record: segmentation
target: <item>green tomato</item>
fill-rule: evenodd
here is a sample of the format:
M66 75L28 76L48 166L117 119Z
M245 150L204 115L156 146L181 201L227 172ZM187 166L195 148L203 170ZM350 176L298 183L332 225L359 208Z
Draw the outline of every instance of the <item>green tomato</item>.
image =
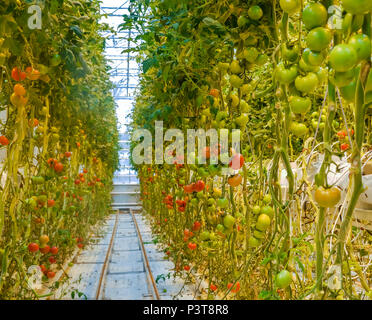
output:
M223 233L225 229L223 225L222 224L218 224L216 228L216 230L222 233Z
M316 74L312 72L311 72L304 76L305 77L298 76L295 81L295 85L296 89L304 93L309 93L315 90L316 87L318 86L319 82L318 78Z
M301 7L301 2L298 0L280 0L280 6L284 12L285 12L291 15L299 11Z
M283 64L279 64L277 67L276 72L276 76L278 81L283 84L289 84L294 81L297 76L298 72L297 71L297 67L293 65L290 68L286 69Z
M259 54L258 58L257 56L256 64L259 66L261 66L265 64L268 60L268 56L264 54Z
M235 88L239 88L243 85L244 81L243 79L242 79L238 76L234 74L230 76L230 84Z
M261 214L258 218L258 219L256 223L256 229L263 232L264 231L269 228L270 224L271 224L271 220L269 216L265 214Z
M266 194L263 199L264 204L270 204L272 202L272 198L270 194Z
M227 198L221 198L217 200L217 206L223 209L228 207L229 202Z
M332 38L332 34L330 30L326 28L322 27L318 27L313 29L308 33L306 40L307 45L310 50L319 52L325 49L329 46L330 43Z
M242 115L236 118L235 121L241 128L245 128L245 127L247 124L249 120L248 115L246 114L242 114Z
M303 53L302 58L304 59L305 63L311 66L320 66L323 62L325 58L325 55L323 51L321 52L316 52L312 51L308 48L306 48Z
M262 232L258 230L254 230L253 236L257 239L263 239L265 236L266 235Z
M298 59L299 53L299 48L297 44L294 45L288 48L286 44L283 44L282 47L282 55L285 60L290 62L294 62Z
M291 97L290 98L290 102L289 102L292 112L295 113L303 114L307 112L311 109L311 105L312 103L310 98L308 97L293 96Z
M270 206L266 205L268 206L263 206L260 211L261 214L265 214L271 218L272 219L274 215L274 209Z
M243 28L247 26L249 23L249 19L246 19L248 18L242 15L238 17L237 23L239 28Z
M39 185L44 183L45 181L43 177L39 176L35 176L33 177L32 178L32 182L35 184Z
M329 61L331 66L335 71L344 72L345 72L353 68L357 62L358 57L356 52L353 46L348 44L339 44L334 47L331 52L329 56Z
M252 6L248 9L248 15L250 19L254 20L258 20L262 18L263 14L263 12L260 6L256 5Z
M261 243L260 240L259 240L254 237L250 237L249 242L249 247L258 247L260 244Z
M236 219L231 215L227 214L223 219L223 223L224 227L228 229L232 229L235 223Z
M254 63L256 60L259 54L258 50L254 47L250 47L246 49L244 49L243 54L244 59L245 59L250 63Z
M290 273L286 270L282 270L281 272L277 274L276 279L276 284L279 288L284 289L288 287L291 284L292 280Z
M355 74L354 69L351 69L345 72L335 72L333 76L330 77L330 81L336 86L340 88L345 86L347 85L354 80L354 78Z
M50 60L50 65L53 67L58 66L62 61L61 56L59 54L55 54L55 56L54 54Z
M299 65L300 69L306 72L314 72L314 73L318 71L319 69L319 67L318 66L314 66L307 63L305 61L302 57L299 62Z
M340 92L342 96L346 101L350 103L355 101L356 85L356 83L354 80L347 85L340 88Z
M233 61L232 61L230 65L230 69L231 73L235 74L239 74L243 71L241 67L240 66L239 61L235 60Z
M357 62L359 62L366 59L370 59L371 57L371 41L367 35L363 34L356 34L349 38L348 44L353 47L357 54Z
M206 241L210 240L210 233L207 231L205 231L200 234L200 238L202 241Z
M248 113L250 110L250 108L247 102L243 100L241 100L240 103L239 108L240 106L240 111L243 113Z
M320 84L324 83L327 79L328 75L328 73L326 69L321 68L316 72L317 78L318 76L319 84Z
M258 205L257 205L252 208L252 212L256 215L260 213L261 211L261 207Z
M290 126L290 131L296 136L300 137L304 136L308 133L308 129L305 124L296 122L292 122Z
M306 6L303 11L302 16L302 20L306 28L310 30L316 27L320 27L324 26L327 22L328 16L327 9L320 3L311 3Z

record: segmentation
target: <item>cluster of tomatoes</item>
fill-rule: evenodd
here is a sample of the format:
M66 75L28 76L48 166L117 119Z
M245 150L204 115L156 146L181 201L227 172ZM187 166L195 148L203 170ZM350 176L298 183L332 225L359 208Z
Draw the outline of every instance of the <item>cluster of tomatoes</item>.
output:
M28 250L29 252L34 254L39 251L42 254L46 257L47 257L48 265L49 267L57 262L56 257L59 251L58 247L54 246L51 247L48 245L49 241L49 237L46 235L42 235L39 239L39 243L34 242L29 244L28 246ZM41 264L40 267L41 271L49 278L54 278L56 273L52 270L47 268L44 264ZM51 269L55 269L54 267Z

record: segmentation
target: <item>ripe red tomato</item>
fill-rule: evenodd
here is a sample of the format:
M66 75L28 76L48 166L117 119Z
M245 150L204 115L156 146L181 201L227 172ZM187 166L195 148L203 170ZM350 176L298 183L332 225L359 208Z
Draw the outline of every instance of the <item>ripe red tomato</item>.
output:
M58 173L62 172L64 168L64 165L62 163L58 162L54 165L54 170Z
M193 185L191 184L187 185L186 184L183 188L185 193L191 193L195 190L193 190Z
M57 263L56 262L56 258L54 256L50 256L52 257L48 257L50 258L48 259L51 264Z
M45 274L47 272L47 268L43 265L38 266L40 267L41 271Z
M19 68L16 67L12 69L11 76L15 81L23 81L26 77L26 73L22 72Z
M197 248L197 244L195 243L190 242L189 244L188 242L188 248L191 250L195 250Z
M193 225L193 231L199 231L201 227L201 223L199 221L195 221Z
M41 253L46 254L50 252L50 247L47 245L42 246L44 247L40 247L40 249L39 249Z
M190 270L190 266L189 265L185 265L184 268L185 271L189 271Z
M71 152L65 152L65 154L64 154L66 158L70 158L72 154Z
M77 245L80 249L84 247L84 244L82 243L78 243Z
M210 95L216 98L219 96L219 90L215 89L211 89L210 91Z
M0 144L4 146L4 145L8 145L9 143L9 142L8 138L4 136L0 136Z
M235 288L231 288L233 287L233 283L230 283L227 285L228 289L231 289L231 292L236 293L240 290L240 285L239 280L234 287Z
M56 246L52 247L50 250L50 253L54 255L58 254L59 249L57 248L59 247L54 247Z
M210 285L210 290L214 292L215 291L217 290L217 286L213 284Z
M342 151L344 151L348 150L350 146L348 146L350 145L346 143L342 143L340 147Z
M235 154L232 158L229 164L230 167L235 170L238 170L243 167L244 163L244 159L243 155L239 154Z
M36 243L30 243L28 246L28 250L33 253L38 251L39 249L39 245Z
M51 199L49 199L47 203L47 206L50 207L54 207L55 203L55 200Z
M55 277L55 272L51 271L48 271L47 273L47 277L50 279Z
M27 67L25 71L26 71L26 75L29 80L38 80L40 77L40 72L38 70L34 69L31 67Z
M194 185L194 191L199 192L203 191L205 187L205 185L204 181L200 180L198 180Z

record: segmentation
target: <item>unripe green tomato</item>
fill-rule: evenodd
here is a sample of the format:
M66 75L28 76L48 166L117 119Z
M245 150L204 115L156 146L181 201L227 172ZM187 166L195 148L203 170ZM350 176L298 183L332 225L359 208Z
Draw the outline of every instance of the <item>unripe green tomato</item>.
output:
M256 205L252 208L252 212L257 215L258 214L261 212L261 207L258 205Z

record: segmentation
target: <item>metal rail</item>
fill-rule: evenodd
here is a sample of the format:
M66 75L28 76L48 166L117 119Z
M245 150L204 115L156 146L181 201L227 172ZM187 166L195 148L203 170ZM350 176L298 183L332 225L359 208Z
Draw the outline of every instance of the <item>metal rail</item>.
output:
M153 276L148 259L139 228L134 214L132 209L130 209L130 213L134 222L137 234L138 237L140 242L142 254L143 255L144 265L147 273L151 281L152 286L155 294L156 300L161 300L160 295L157 288L156 283Z
M99 282L97 289L95 298L98 300L100 299L103 281L105 279L107 272L110 259L112 251L114 240L117 230L118 219L119 213L119 209L117 212L114 226L110 242L106 255L104 263L101 272Z

